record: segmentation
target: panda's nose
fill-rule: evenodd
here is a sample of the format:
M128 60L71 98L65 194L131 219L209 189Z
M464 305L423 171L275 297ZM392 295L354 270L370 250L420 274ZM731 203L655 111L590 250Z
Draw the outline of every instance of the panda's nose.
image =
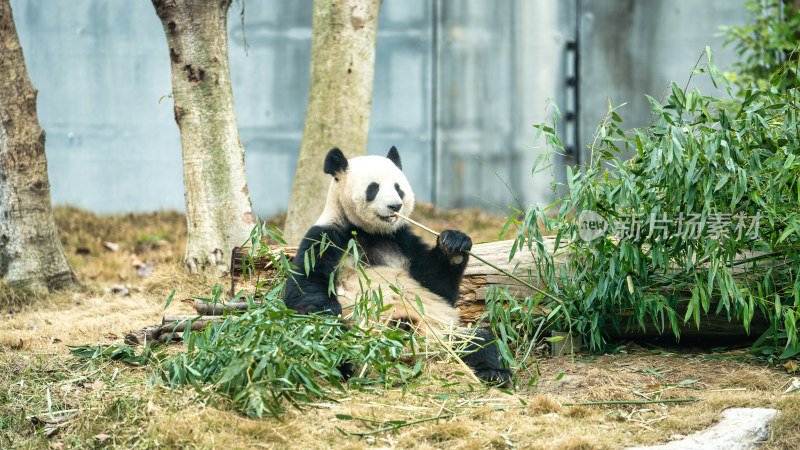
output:
M394 212L398 212L402 207L403 206L402 203L398 203L396 204L392 204L387 206L388 208Z

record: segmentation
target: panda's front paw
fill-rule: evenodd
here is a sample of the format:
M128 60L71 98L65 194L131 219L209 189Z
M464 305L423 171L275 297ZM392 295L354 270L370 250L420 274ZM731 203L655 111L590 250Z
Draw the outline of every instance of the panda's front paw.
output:
M293 310L302 315L308 315L316 313L323 315L341 316L342 312L341 306L335 299L320 295L316 296L312 295L308 295L301 300L303 301L287 302L286 305L288 308Z
M465 252L471 250L472 246L472 241L470 237L463 232L451 230L444 230L439 236L437 240L437 247L450 259L453 264L460 264L464 262Z

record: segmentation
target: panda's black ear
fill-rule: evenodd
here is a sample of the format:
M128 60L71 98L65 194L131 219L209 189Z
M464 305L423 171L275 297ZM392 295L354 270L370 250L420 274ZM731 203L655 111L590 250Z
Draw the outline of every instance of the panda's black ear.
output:
M391 160L398 168L402 170L402 165L400 157L397 148L394 146L392 146L387 155L387 158Z
M348 166L348 161L339 148L332 148L326 156L324 164L324 172L335 177L336 179L336 174L340 173L346 170Z

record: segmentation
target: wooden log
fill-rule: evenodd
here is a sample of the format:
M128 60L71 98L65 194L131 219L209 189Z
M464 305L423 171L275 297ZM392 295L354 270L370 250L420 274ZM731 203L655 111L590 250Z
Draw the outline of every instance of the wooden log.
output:
M514 297L522 297L534 295L530 288L514 280L474 258L470 258L464 276L460 291L460 296L455 305L464 323L475 323L485 312L485 298L489 288L509 289L509 294ZM508 257L514 241L499 241L474 245L472 249L472 253L521 278L538 287L545 287L538 278L537 255L526 248L517 250L514 258L510 262ZM710 314L702 316L699 331L693 322L680 325L681 339L700 338L704 336L736 339L755 339L769 328L769 321L757 312L751 323L749 336L745 331L740 319L734 318L729 322L724 312L720 315ZM278 273L268 257L254 257L251 265L246 256L248 248L236 248L233 253L231 272L231 296L243 290L248 293L255 293L257 283L262 280L274 279ZM657 337L663 335L654 326L648 325L643 332L637 327L631 330L619 333L608 330L613 337ZM296 254L297 247L277 247L271 250L276 259L282 252L290 262ZM552 256L556 265L566 265L569 256L563 249L563 241L559 253ZM555 237L545 237L543 241L545 247L552 250L555 243ZM664 330L663 336L672 337L672 331L668 328ZM740 274L744 267L736 267L733 274ZM677 310L678 316L682 318L686 310ZM742 259L749 258L757 254L742 255ZM712 305L711 310L715 310L716 305ZM543 311L535 313L547 313Z
M184 331L186 327L178 327L174 330L161 324L154 324L135 331L125 336L124 341L127 345L135 346L140 345L145 345L149 343L157 345L179 342L183 339L180 332Z
M194 319L197 319L192 322L191 331L204 330L207 324L213 321L221 321L225 319L225 316L219 315L213 315L203 316L199 318L195 315L165 315L162 319L162 325L174 324L177 323L174 329L177 331L185 331L186 326Z
M161 327L160 323L155 325L151 325L127 334L124 339L125 344L133 346L138 345L143 345L147 342L157 342Z
M251 294L256 291L256 286L262 281L274 279L278 274L278 270L267 256L260 256L254 257L251 261L247 254L249 247L235 247L232 252L231 267L230 273L231 281L231 291L232 296L241 291ZM277 260L282 252L289 261L293 260L297 251L297 247L277 247L270 250Z
M456 307L465 323L475 323L481 316L485 308L485 297L490 287L503 289L508 285L510 294L516 296L532 295L530 289L500 273L496 270L472 257L466 268ZM512 261L508 259L513 241L500 241L474 245L471 252L537 286L540 286L536 272L535 256L526 250L519 250ZM231 279L231 296L243 290L247 293L255 293L258 281L275 278L277 270L267 256L254 257L251 265L246 255L249 248L234 248L230 273ZM275 258L282 252L290 262L296 254L297 247L277 247L271 250ZM556 264L564 264L567 258L563 254L555 257ZM544 244L550 248L554 245L554 238L545 238Z
M215 321L222 321L226 317L213 315L206 316L188 315L167 315L162 318L162 323L148 326L130 333L124 337L125 344L133 346L140 345L144 345L149 342L153 343L162 344L177 342L182 341L182 333L188 328L192 331L201 331L205 329L208 323Z
M199 315L221 315L225 312L236 311L243 311L248 309L249 307L248 303L244 302L210 302L199 299L185 299L181 302L187 303L191 303Z

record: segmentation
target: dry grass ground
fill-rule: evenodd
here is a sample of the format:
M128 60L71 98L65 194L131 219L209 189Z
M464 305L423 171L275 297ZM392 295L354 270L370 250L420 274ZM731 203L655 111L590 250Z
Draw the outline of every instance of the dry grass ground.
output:
M454 367L437 362L428 363L427 378L404 394L399 388L375 392L352 391L335 403L322 402L300 411L288 411L282 423L273 419L253 420L231 411L225 403L204 404L193 390L170 391L150 381L151 370L115 362L101 364L70 358L67 346L119 342L127 332L160 321L166 299L174 289L176 299L205 294L217 280L192 278L182 272L181 261L186 232L184 217L175 213L97 216L69 208L57 208L55 213L69 260L85 287L81 292L35 297L0 287L3 320L0 324L0 448L86 448L97 447L148 448L152 447L229 448L549 448L576 449L612 448L661 442L711 425L727 407L770 406L782 411L764 448L796 448L800 438L800 395L784 394L792 379L782 368L768 368L739 349L714 351L682 348L656 349L626 342L613 354L553 358L542 354L528 372L518 374L519 384L513 395L471 383L464 377L453 377ZM421 205L414 217L434 229L458 228L469 232L476 242L494 239L504 221L475 212L439 212ZM566 402L698 398L700 402L620 405L567 406ZM64 411L72 418L57 424L47 424L50 412ZM173 302L165 313L186 314L191 312L183 303ZM420 422L391 431L375 432L400 420ZM151 264L152 274L139 277L138 266ZM114 287L127 289L128 295L111 292Z

